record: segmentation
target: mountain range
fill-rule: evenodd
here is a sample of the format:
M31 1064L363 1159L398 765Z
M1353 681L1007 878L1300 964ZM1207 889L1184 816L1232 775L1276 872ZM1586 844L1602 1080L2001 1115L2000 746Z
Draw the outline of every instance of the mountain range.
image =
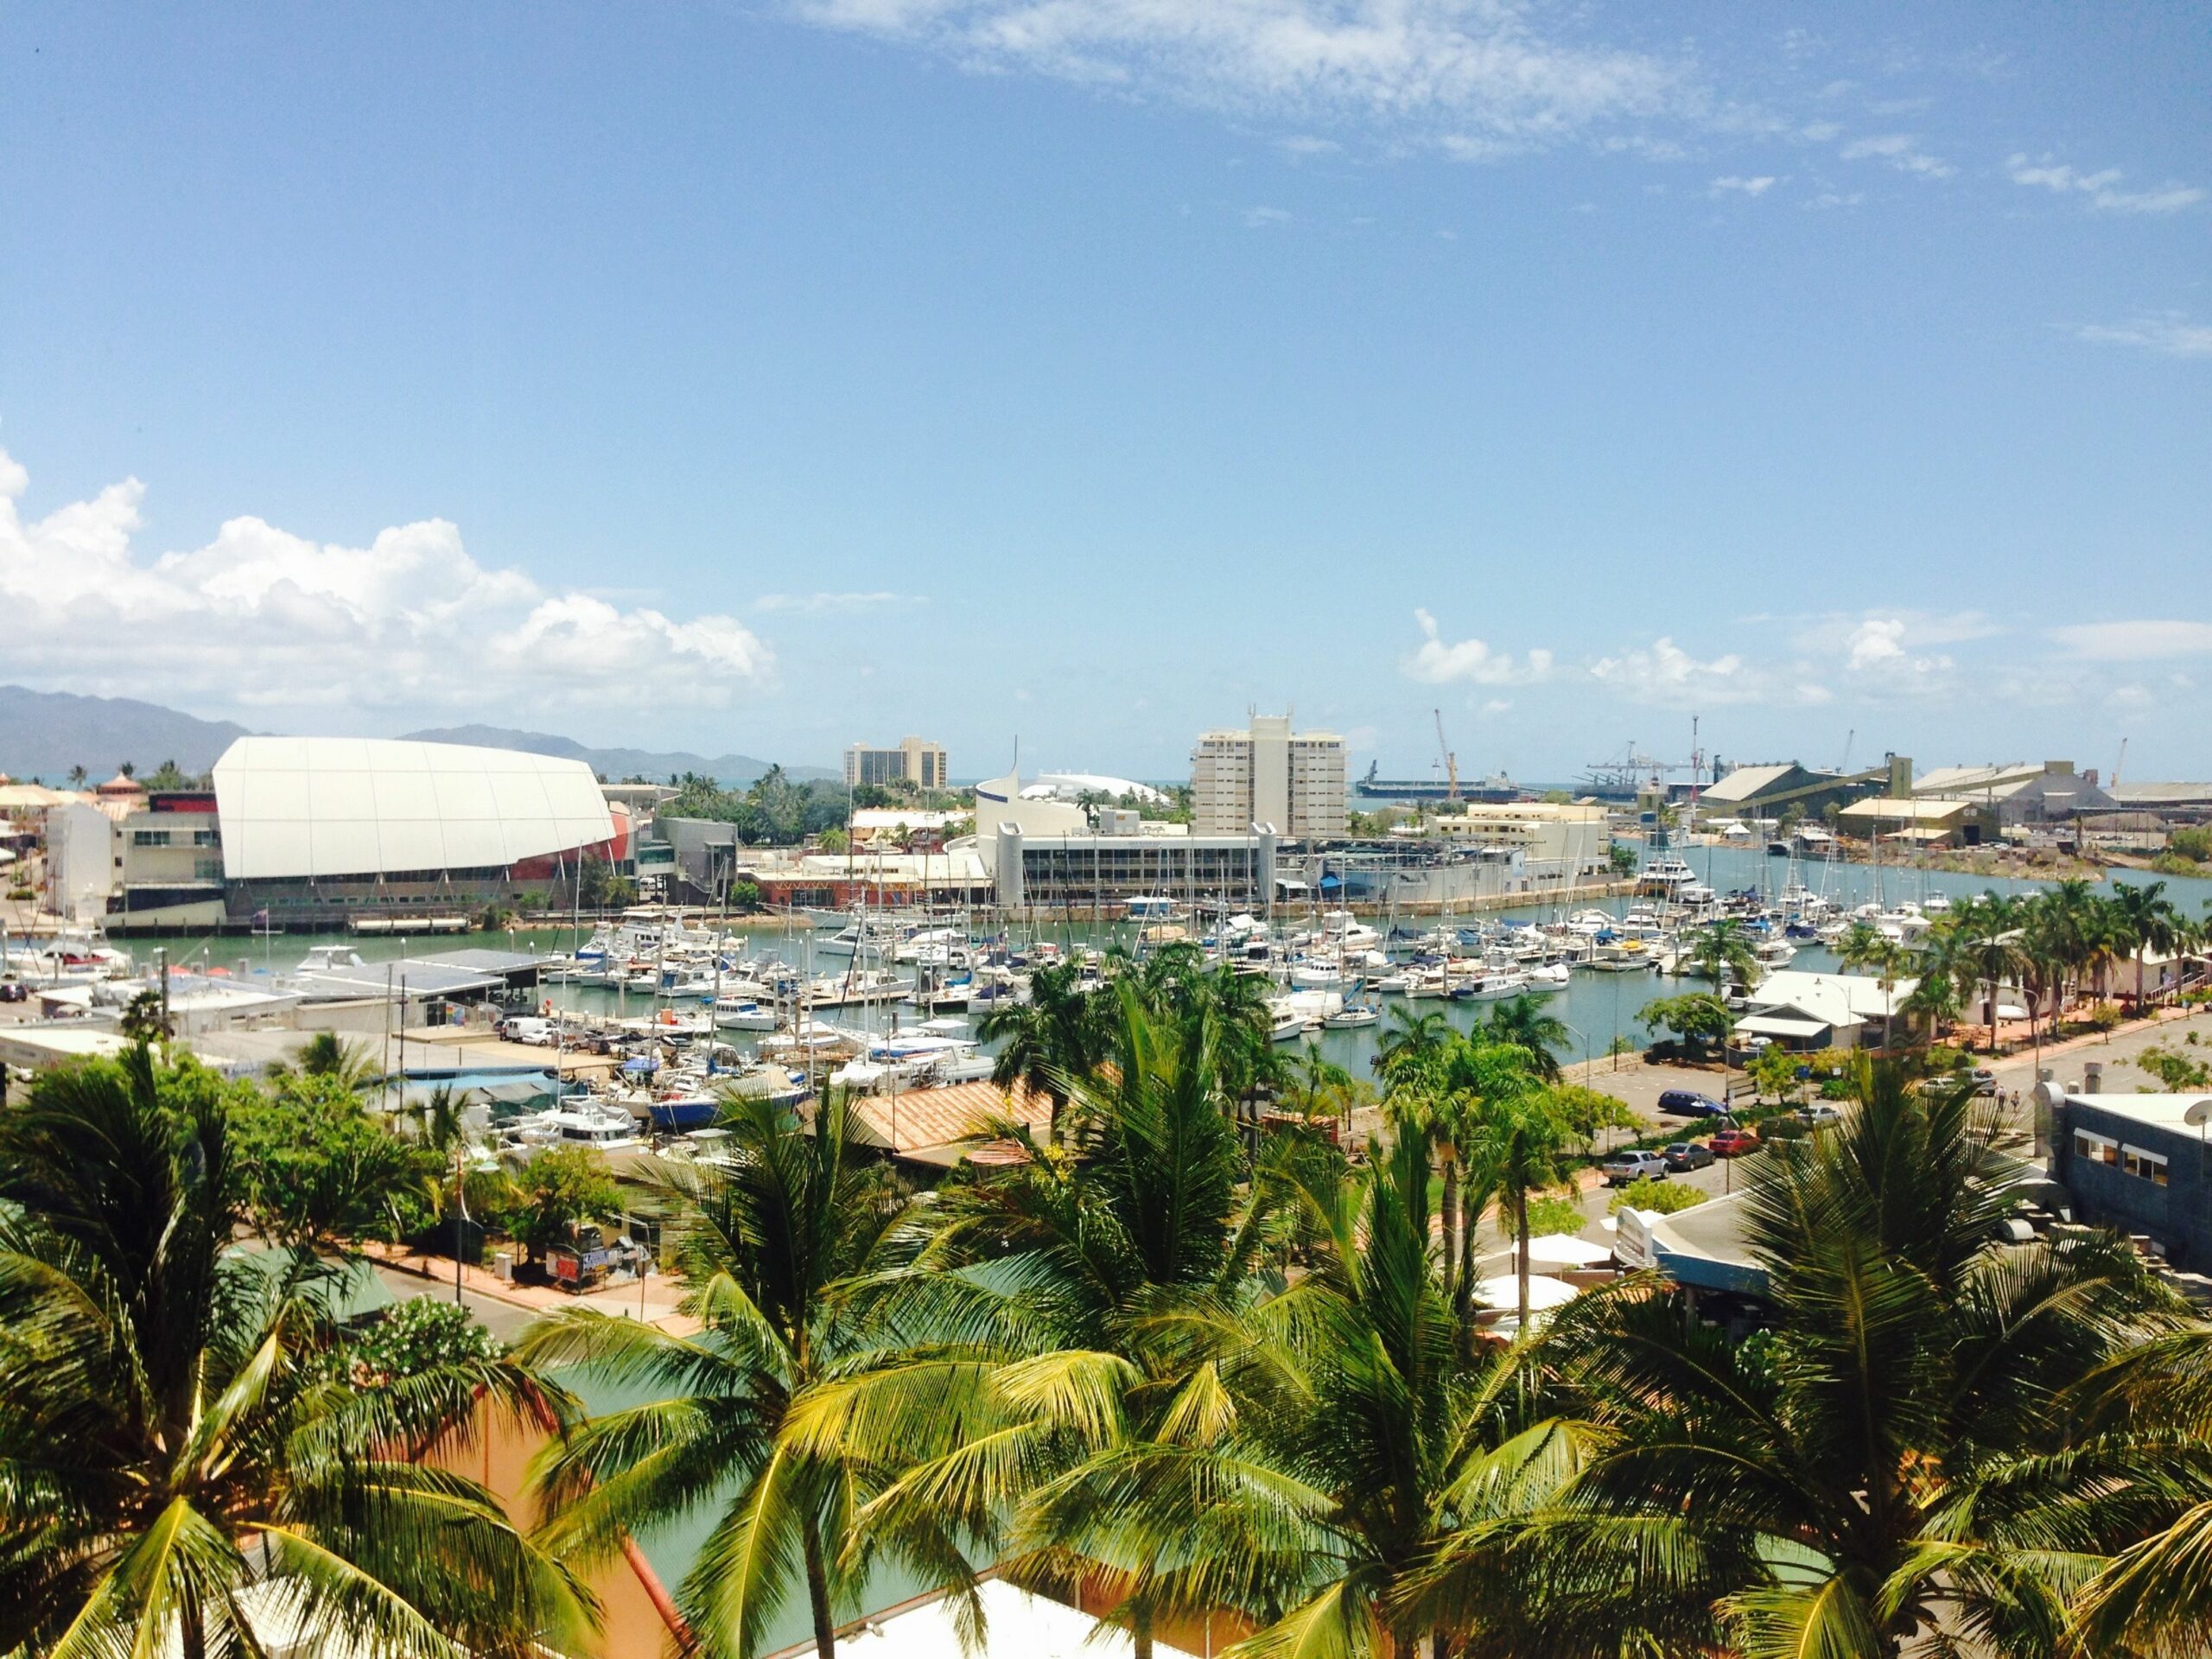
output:
M689 752L658 752L624 747L591 747L561 735L473 724L452 728L425 729L402 734L410 740L503 748L582 760L609 781L638 776L656 783L688 772L711 778L727 787L750 784L769 770L772 762L736 753L709 758ZM826 780L841 777L842 773L820 767L791 766L784 770L794 781Z
M62 785L73 766L84 766L92 783L111 777L123 762L132 762L142 775L153 772L166 760L188 773L205 772L235 738L248 734L246 728L233 722L207 721L162 706L137 700L34 691L19 686L0 684L0 771L19 779L38 777L50 785Z
M205 773L235 738L249 734L246 728L227 721L207 721L156 704L125 698L105 698L0 684L0 772L19 779L36 778L58 785L74 766L83 766L94 783L112 775L120 764L131 761L143 777L169 760L188 773ZM710 758L688 752L659 752L625 747L591 747L563 736L473 724L404 734L411 740L502 747L582 760L610 780L638 776L658 781L689 772L714 779L726 786L747 785L769 770L770 762L735 753ZM785 769L795 781L834 779L842 774L822 767L792 766Z

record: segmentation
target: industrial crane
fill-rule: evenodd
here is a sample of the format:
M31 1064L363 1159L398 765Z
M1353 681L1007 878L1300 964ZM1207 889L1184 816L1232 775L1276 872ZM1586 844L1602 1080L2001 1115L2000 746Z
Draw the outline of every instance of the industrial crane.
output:
M1442 723L1440 708L1433 710L1440 747L1446 775L1446 800L1453 803L1460 799L1455 753L1452 750Z

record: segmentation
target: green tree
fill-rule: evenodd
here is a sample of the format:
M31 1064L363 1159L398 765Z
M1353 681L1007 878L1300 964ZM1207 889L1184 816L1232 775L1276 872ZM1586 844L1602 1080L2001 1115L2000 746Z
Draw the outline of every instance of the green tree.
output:
M1223 1327L1232 1335L1220 1360L1184 1386L1153 1433L1116 1446L1075 1471L1039 1504L1040 1522L1084 1555L1113 1560L1154 1554L1174 1564L1158 1580L1161 1605L1195 1612L1225 1607L1249 1615L1262 1628L1233 1650L1251 1659L1358 1659L1463 1650L1462 1643L1516 1617L1503 1599L1484 1595L1442 1618L1407 1593L1456 1529L1502 1529L1541 1510L1573 1465L1572 1450L1538 1414L1544 1393L1524 1355L1468 1345L1429 1247L1429 1152L1414 1135L1374 1152L1364 1172L1300 1189L1320 1243L1309 1273L1285 1304L1262 1306Z
M822 831L818 838L818 846L823 852L833 854L845 852L849 845L847 833L843 829L833 826Z
M2187 922L2177 906L2164 894L2167 883L2162 880L2141 883L2119 882L2109 902L2113 929L2134 963L2136 1001L2139 1008L2143 1000L2143 982L2147 953L2171 954L2183 943L2189 931Z
M1062 1115L1072 1089L1093 1072L1109 1053L1112 1039L1107 1006L1084 982L1077 964L1066 962L1042 965L1032 975L1030 993L1026 1001L994 1003L976 1026L981 1039L999 1044L992 1079L1004 1089L1018 1082L1044 1095L1050 1105L1052 1139L1059 1139Z
M162 992L149 988L133 995L118 1021L119 1033L128 1043L139 1044L167 1043L174 1034L169 1023L164 1018Z
M1719 998L1708 993L1691 993L1678 996L1655 1000L1645 1004L1637 1013L1637 1020L1648 1029L1670 1031L1700 1056L1727 1039L1733 1028L1734 1016Z
M1715 982L1724 991L1732 987L1747 988L1758 981L1761 967L1743 923L1736 918L1725 918L1704 926L1692 937L1689 957L1697 973Z
M490 1492L416 1456L467 1444L484 1402L538 1413L558 1402L515 1368L478 1357L424 1368L404 1388L361 1389L349 1382L313 1259L287 1253L274 1273L233 1245L238 1164L224 1085L195 1066L160 1067L143 1047L41 1077L26 1104L0 1120L0 1649L12 1653L218 1655L262 1651L241 1610L248 1586L270 1577L295 1595L303 1629L336 1630L395 1656L528 1655L583 1640L593 1609L588 1594L560 1564L517 1533Z
M372 1079L375 1073L375 1063L365 1045L348 1042L334 1032L318 1032L310 1036L297 1052L294 1063L297 1071L305 1077L329 1079L346 1090L357 1090Z
M1532 1072L1516 1079L1511 1068L1491 1068L1466 1127L1466 1153L1473 1209L1478 1211L1484 1199L1494 1198L1516 1247L1516 1309L1521 1330L1528 1329L1530 1281L1529 1200L1531 1195L1555 1188L1572 1177L1571 1157L1585 1146L1554 1093L1538 1085ZM1471 1287L1471 1249L1456 1288L1463 1299Z
M512 1192L499 1219L505 1232L524 1244L531 1260L541 1259L549 1249L567 1240L577 1225L602 1220L619 1212L621 1198L602 1155L591 1147L574 1146L551 1147L531 1158L514 1181Z
M1761 1098L1770 1098L1779 1102L1788 1100L1799 1086L1797 1072L1802 1062L1799 1056L1777 1044L1760 1051L1745 1068Z
M1520 995L1495 1003L1484 1026L1489 1040L1517 1047L1528 1054L1530 1069L1540 1080L1548 1084L1557 1083L1562 1075L1558 1055L1572 1047L1573 1032L1565 1021L1546 1011L1545 1004L1534 996Z
M1126 985L1116 992L1120 1025L1112 1067L1076 1084L1066 1150L1036 1146L1017 1125L997 1126L1027 1146L1028 1161L944 1188L927 1215L917 1264L890 1287L884 1317L931 1338L921 1354L817 1391L798 1440L808 1456L833 1448L906 1468L868 1510L869 1522L897 1538L924 1524L950 1526L997 1549L1001 1559L1109 1596L1147 1659L1156 1612L1170 1605L1181 1549L1128 1534L1109 1541L1087 1529L1091 1501L1128 1459L1219 1402L1224 1347L1242 1344L1232 1316L1256 1296L1268 1217L1283 1201L1288 1170L1316 1186L1333 1188L1344 1166L1325 1147L1282 1142L1298 1155L1264 1166L1249 1185L1216 1052L1216 1015L1205 1007L1176 1023L1155 1020Z
M324 1072L280 1079L265 1091L245 1084L230 1096L230 1139L238 1158L238 1186L246 1217L263 1239L312 1251L338 1250L362 1239L397 1240L412 1232L428 1218L423 1197L438 1167L434 1155L393 1135L340 1080Z
M678 1337L616 1313L589 1308L568 1309L535 1323L517 1343L517 1357L531 1366L582 1365L643 1395L645 1402L588 1418L541 1459L535 1490L547 1516L543 1541L562 1559L591 1563L611 1558L639 1531L709 1510L714 1522L677 1598L705 1652L741 1656L760 1653L772 1620L796 1587L804 1595L819 1655L833 1656L839 1616L866 1565L847 1553L867 1467L840 1446L799 1447L785 1431L796 1401L855 1361L863 1333L842 1288L866 1268L899 1208L887 1174L854 1139L855 1123L842 1097L823 1106L810 1133L767 1101L733 1096L721 1117L731 1157L724 1166L667 1164L656 1177L674 1216L674 1258L687 1287L683 1306L702 1327L696 1337ZM931 1570L952 1571L948 1544L926 1558Z
M1582 1431L1600 1449L1525 1546L1553 1617L1573 1619L1591 1650L1674 1627L1696 1645L1763 1659L1815 1654L1885 1659L1917 1650L1929 1630L1973 1637L1992 1653L2065 1652L2069 1595L2119 1548L2212 1497L2212 1448L2090 1421L2077 1393L2105 1368L2186 1320L2120 1238L2099 1236L2023 1245L2003 1243L1998 1224L2014 1200L1991 1160L1996 1117L1977 1108L1971 1086L1922 1089L1904 1066L1860 1069L1861 1109L1833 1133L1776 1145L1750 1167L1746 1243L1765 1274L1774 1330L1761 1344L1740 1346L1653 1288L1595 1300L1560 1362L1593 1405Z
M2024 982L2032 967L2021 939L2023 918L2018 903L1990 892L1963 906L1954 923L1961 944L1957 961L1962 980L1968 977L1986 992L1989 1048L1993 1054L1997 1042L1998 1010L2002 986L2009 982Z

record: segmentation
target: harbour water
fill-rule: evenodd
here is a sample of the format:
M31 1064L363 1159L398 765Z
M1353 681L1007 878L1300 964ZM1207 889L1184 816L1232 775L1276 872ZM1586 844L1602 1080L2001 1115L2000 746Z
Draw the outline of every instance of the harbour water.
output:
M1940 893L1957 900L1990 890L2017 894L2042 884L1893 866L1795 863L1754 849L1699 847L1684 853L1702 881L1723 893L1748 887L1775 893L1791 878L1845 908L1870 901L1919 901ZM181 965L207 963L245 976L286 969L316 944L349 944L368 962L395 962L473 945L550 955L572 950L579 933L566 927L425 939L374 937L282 935L268 939L216 938L199 945L173 941L168 959ZM1565 989L1544 999L1547 1010L1567 1023L1575 1039L1567 1061L1603 1058L1621 1035L1640 1048L1649 1039L1637 1014L1649 1001L1696 988L1701 982L1674 980L1654 973L1576 972ZM780 959L821 974L841 970L848 958L826 956L806 929L779 919L732 925L751 940L754 956ZM538 993L558 1007L596 1014L644 1015L653 1005L648 996L592 987L551 984ZM1135 926L1050 924L1008 929L1013 938L1135 948ZM1327 1058L1364 1078L1385 1027L1323 1032L1313 1038ZM2164 880L2169 898L2189 916L2202 916L2212 901L2212 880L2114 872L2113 880ZM924 1016L903 1004L837 1010L828 1016L840 1024L884 1031L894 1017L906 1028ZM1417 1004L1421 1012L1438 1010L1463 1030L1485 1018L1488 1004L1433 1001ZM1789 965L1793 971L1831 971L1838 966L1830 951L1807 941ZM1557 903L1489 913L1509 919L1539 921L1555 918L1564 908ZM1565 906L1624 912L1631 899ZM1278 924L1296 926L1300 918L1279 912ZM728 1039L745 1045L747 1033L728 1033ZM135 951L143 963L150 956L143 944Z

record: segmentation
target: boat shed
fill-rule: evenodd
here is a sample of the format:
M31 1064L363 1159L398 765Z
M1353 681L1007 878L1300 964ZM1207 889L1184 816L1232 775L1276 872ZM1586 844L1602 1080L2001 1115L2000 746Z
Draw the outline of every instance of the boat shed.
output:
M1806 1052L1831 1047L1880 1046L1887 1042L1891 1022L1918 985L1917 978L1897 978L1886 984L1871 976L1783 971L1769 974L1747 996L1751 1011L1734 1028L1739 1044L1745 1037L1765 1036L1789 1049Z

